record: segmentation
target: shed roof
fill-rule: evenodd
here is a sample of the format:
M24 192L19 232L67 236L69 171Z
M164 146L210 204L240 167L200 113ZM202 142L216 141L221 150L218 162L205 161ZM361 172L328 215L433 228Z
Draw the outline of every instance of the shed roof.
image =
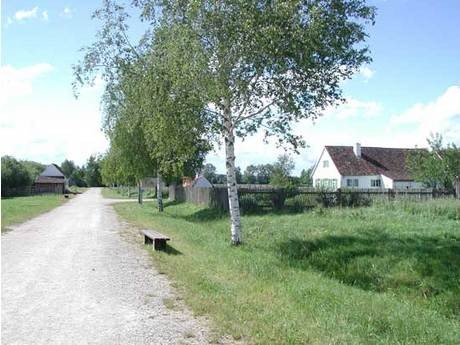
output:
M193 182L192 187L197 188L211 188L214 186L203 176L198 176Z
M45 169L40 175L41 176L52 177L65 178L64 174L58 165L54 164L49 164Z

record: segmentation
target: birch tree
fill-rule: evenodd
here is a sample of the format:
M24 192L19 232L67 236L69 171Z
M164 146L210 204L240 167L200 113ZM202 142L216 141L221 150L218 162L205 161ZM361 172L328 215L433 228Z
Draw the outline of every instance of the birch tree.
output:
M340 85L341 81L351 77L361 65L370 61L368 46L364 44L367 37L366 28L374 22L374 8L366 5L365 0L287 0L283 1L209 0L134 0L134 4L141 9L143 19L156 25L171 26L178 23L187 26L194 37L193 47L199 46L201 50L192 49L184 52L186 58L192 60L204 57L205 61L197 76L197 80L206 80L208 86L200 88L206 95L208 111L213 114L213 123L210 129L215 129L223 140L225 148L227 183L231 224L231 242L236 245L242 243L242 234L235 169L235 137L243 138L260 130L265 132L266 137L275 136L279 145L289 145L295 151L304 145L304 141L292 131L292 123L305 118L316 119L326 107L333 106L343 101Z
M194 76L193 69L197 68L196 60L188 61L183 59L172 42L177 40L173 33L179 33L179 26L157 30L153 25L136 45L131 43L128 37L127 15L125 9L114 1L105 0L101 9L95 12L94 17L102 21L102 26L96 35L96 42L84 49L84 58L74 68L75 86L92 83L96 75L101 75L105 82L105 90L103 98L104 112L104 130L109 137L129 175L133 175L139 180L155 170L157 177L157 201L159 211L163 211L162 190L162 180L180 176L185 171L195 170L200 167L206 152L210 150L209 140L204 136L206 115L204 104L193 84L184 81L184 75ZM188 36L184 30L181 36L186 40ZM178 74L183 75L181 79L172 77ZM183 49L189 49L190 45L182 45ZM168 73L172 69L176 74Z

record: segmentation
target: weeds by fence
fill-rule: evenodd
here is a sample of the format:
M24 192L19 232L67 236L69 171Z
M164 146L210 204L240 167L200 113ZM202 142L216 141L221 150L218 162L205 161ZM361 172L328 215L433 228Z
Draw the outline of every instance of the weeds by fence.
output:
M241 211L249 213L259 209L265 209L269 208L277 210L288 209L299 211L319 206L325 207L340 206L350 207L369 206L375 201L398 200L429 200L441 197L452 197L456 194L452 191L447 190L425 189L340 189L334 191L303 187L295 188L278 188L268 185L240 185L238 189ZM212 188L199 188L176 186L170 186L169 194L172 200L183 202L189 202L200 205L228 211L228 200L227 187L223 185L216 185Z

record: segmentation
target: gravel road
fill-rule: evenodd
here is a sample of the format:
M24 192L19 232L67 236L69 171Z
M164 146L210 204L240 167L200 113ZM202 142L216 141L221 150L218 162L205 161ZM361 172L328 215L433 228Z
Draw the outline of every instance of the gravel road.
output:
M2 344L207 344L210 338L206 320L194 318L174 293L165 275L159 274L152 266L148 253L142 248L140 236L126 224L120 221L110 205L113 201L102 198L99 189L91 189L60 207L18 226L1 237L2 259ZM165 307L165 301L174 301L176 308Z

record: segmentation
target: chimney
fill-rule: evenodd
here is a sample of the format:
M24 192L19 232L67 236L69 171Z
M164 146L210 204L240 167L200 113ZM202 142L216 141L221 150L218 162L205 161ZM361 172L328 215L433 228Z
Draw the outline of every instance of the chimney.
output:
M356 144L354 148L354 152L356 156L356 157L361 158L361 145L360 143L356 143Z

